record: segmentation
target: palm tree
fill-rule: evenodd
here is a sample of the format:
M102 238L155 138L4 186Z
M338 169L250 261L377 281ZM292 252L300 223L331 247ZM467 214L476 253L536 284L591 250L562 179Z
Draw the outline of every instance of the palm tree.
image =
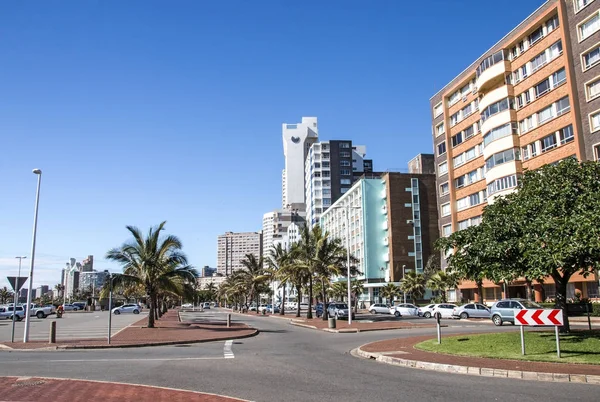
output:
M56 284L54 288L57 294L58 299L59 298L63 297L63 293L65 289L65 286L61 284Z
M211 300L214 299L217 293L217 288L215 284L216 283L210 282L206 284L205 288L206 292L207 290L211 296Z
M107 252L106 258L121 264L123 268L123 274L114 274L112 280L114 288L122 288L133 285L142 285L149 298L148 328L154 328L156 308L160 291L180 291L179 284L183 282L194 283L198 274L196 270L188 264L186 255L181 252L182 243L176 236L170 235L164 237L160 236L166 222L162 222L158 227L150 228L145 238L138 228L131 226L126 227L134 239L127 242L118 248L113 248Z
M0 304L4 304L8 302L12 302L14 298L14 293L5 286L4 287L0 289Z
M381 288L379 293L381 297L385 298L390 304L392 304L394 297L398 297L400 292L399 287L392 283L390 283Z
M448 289L455 288L458 284L458 280L456 275L452 272L438 271L436 274L432 275L430 279L427 282L427 286L434 291L440 292L440 298L442 303L447 303L447 293L446 293Z
M425 293L426 280L423 274L415 273L414 270L406 273L400 285L400 289L404 292L410 294L414 304L418 301L416 300L422 298Z
M269 277L263 267L263 259L261 256L258 260L254 254L246 254L243 260L241 260L241 264L247 269L240 271L244 278L248 286L250 293L250 299L256 301L257 308L256 313L259 314L258 308L260 300L260 290L261 286Z
M364 291L364 282L360 281L359 281L355 279L351 281L351 291L354 296L356 302L355 303L355 314L356 312L357 314L359 294L360 296ZM351 303L350 306L351 308Z
M296 317L301 317L300 303L302 296L302 288L308 281L308 270L304 269L303 266L298 263L298 257L300 254L300 248L299 244L294 244L288 254L288 261L279 268L277 275L280 280L284 283L290 283L296 291L297 299L297 306Z
M343 298L347 296L347 287L346 283L342 282L334 282L330 289L332 296L336 299L340 299L338 300L343 301Z
M282 302L280 310L280 315L285 315L285 305L287 282L287 273L292 266L292 253L288 251L279 243L273 247L272 247L267 258L267 264L272 271L275 277L281 281L281 286L283 289L283 293Z

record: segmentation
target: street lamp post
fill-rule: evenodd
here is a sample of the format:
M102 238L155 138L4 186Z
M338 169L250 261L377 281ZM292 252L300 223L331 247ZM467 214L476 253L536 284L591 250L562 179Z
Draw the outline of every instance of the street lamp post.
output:
M15 325L16 315L16 309L18 302L18 297L19 289L15 289L13 308L12 321L12 325L11 342L15 343L14 342ZM19 260L19 266L17 280L16 279L15 287L19 287L21 268L22 259L28 258L25 256L18 256L14 258L20 259Z
M26 316L23 340L24 343L28 342L29 337L30 313L31 303L33 284L33 278L34 262L36 241L38 212L40 190L42 170L38 169L34 169L32 172L38 176L36 195L36 199L34 217L33 232L31 253L31 257L29 279L29 288L27 298L27 303L25 311Z
M110 346L111 340L111 330L112 308L112 301L113 283L113 279L112 274L106 270L103 272L108 273L109 287L109 295L108 316L108 343Z
M405 272L406 266L407 265L403 265L402 267L403 273L402 279L404 282L405 278L405 276L406 270ZM405 305L407 301L406 298L406 292L407 291L403 290L403 295L404 303Z

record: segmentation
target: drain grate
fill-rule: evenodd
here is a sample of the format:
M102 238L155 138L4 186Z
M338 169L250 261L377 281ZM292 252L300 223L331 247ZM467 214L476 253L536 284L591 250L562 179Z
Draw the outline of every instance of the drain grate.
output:
M23 381L17 382L12 385L12 387L25 387L41 385L46 383L46 382L42 380L37 380L39 381Z

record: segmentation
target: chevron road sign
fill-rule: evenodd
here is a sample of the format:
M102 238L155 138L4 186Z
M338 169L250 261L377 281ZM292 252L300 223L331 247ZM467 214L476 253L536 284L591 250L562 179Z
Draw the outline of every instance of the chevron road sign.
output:
M538 310L529 309L519 311L515 316L515 325L536 326L564 326L563 319L562 310L558 309L536 309Z

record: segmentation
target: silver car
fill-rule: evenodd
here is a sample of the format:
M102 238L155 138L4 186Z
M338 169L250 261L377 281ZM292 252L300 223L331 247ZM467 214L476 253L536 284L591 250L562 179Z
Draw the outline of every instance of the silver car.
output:
M347 318L349 313L348 309L348 305L345 303L341 303L337 302L339 303L330 303L328 307L328 313L329 317L341 318L345 317ZM354 318L354 314L352 311L352 318Z
M390 308L391 306L389 304L377 303L372 305L369 308L369 312L372 314L382 313L383 314L387 314L390 312Z
M490 318L490 310L487 306L477 303L469 303L454 309L452 315L458 317L462 319L475 318Z
M138 314L142 311L142 307L136 304L126 304L112 309L112 313L116 315L118 315L122 313L129 313Z
M12 320L13 318L13 306L11 305L9 306L0 306L0 319L8 319ZM16 308L15 319L17 321L21 321L25 316L25 314L22 306L17 306Z
M406 303L402 303L391 307L389 310L389 313L395 315L396 317L407 316L418 316L418 307L413 304Z
M534 302L524 299L504 299L495 303L491 308L491 319L496 326L501 326L505 321L514 324L515 315L519 310L528 309L543 309L542 306Z

